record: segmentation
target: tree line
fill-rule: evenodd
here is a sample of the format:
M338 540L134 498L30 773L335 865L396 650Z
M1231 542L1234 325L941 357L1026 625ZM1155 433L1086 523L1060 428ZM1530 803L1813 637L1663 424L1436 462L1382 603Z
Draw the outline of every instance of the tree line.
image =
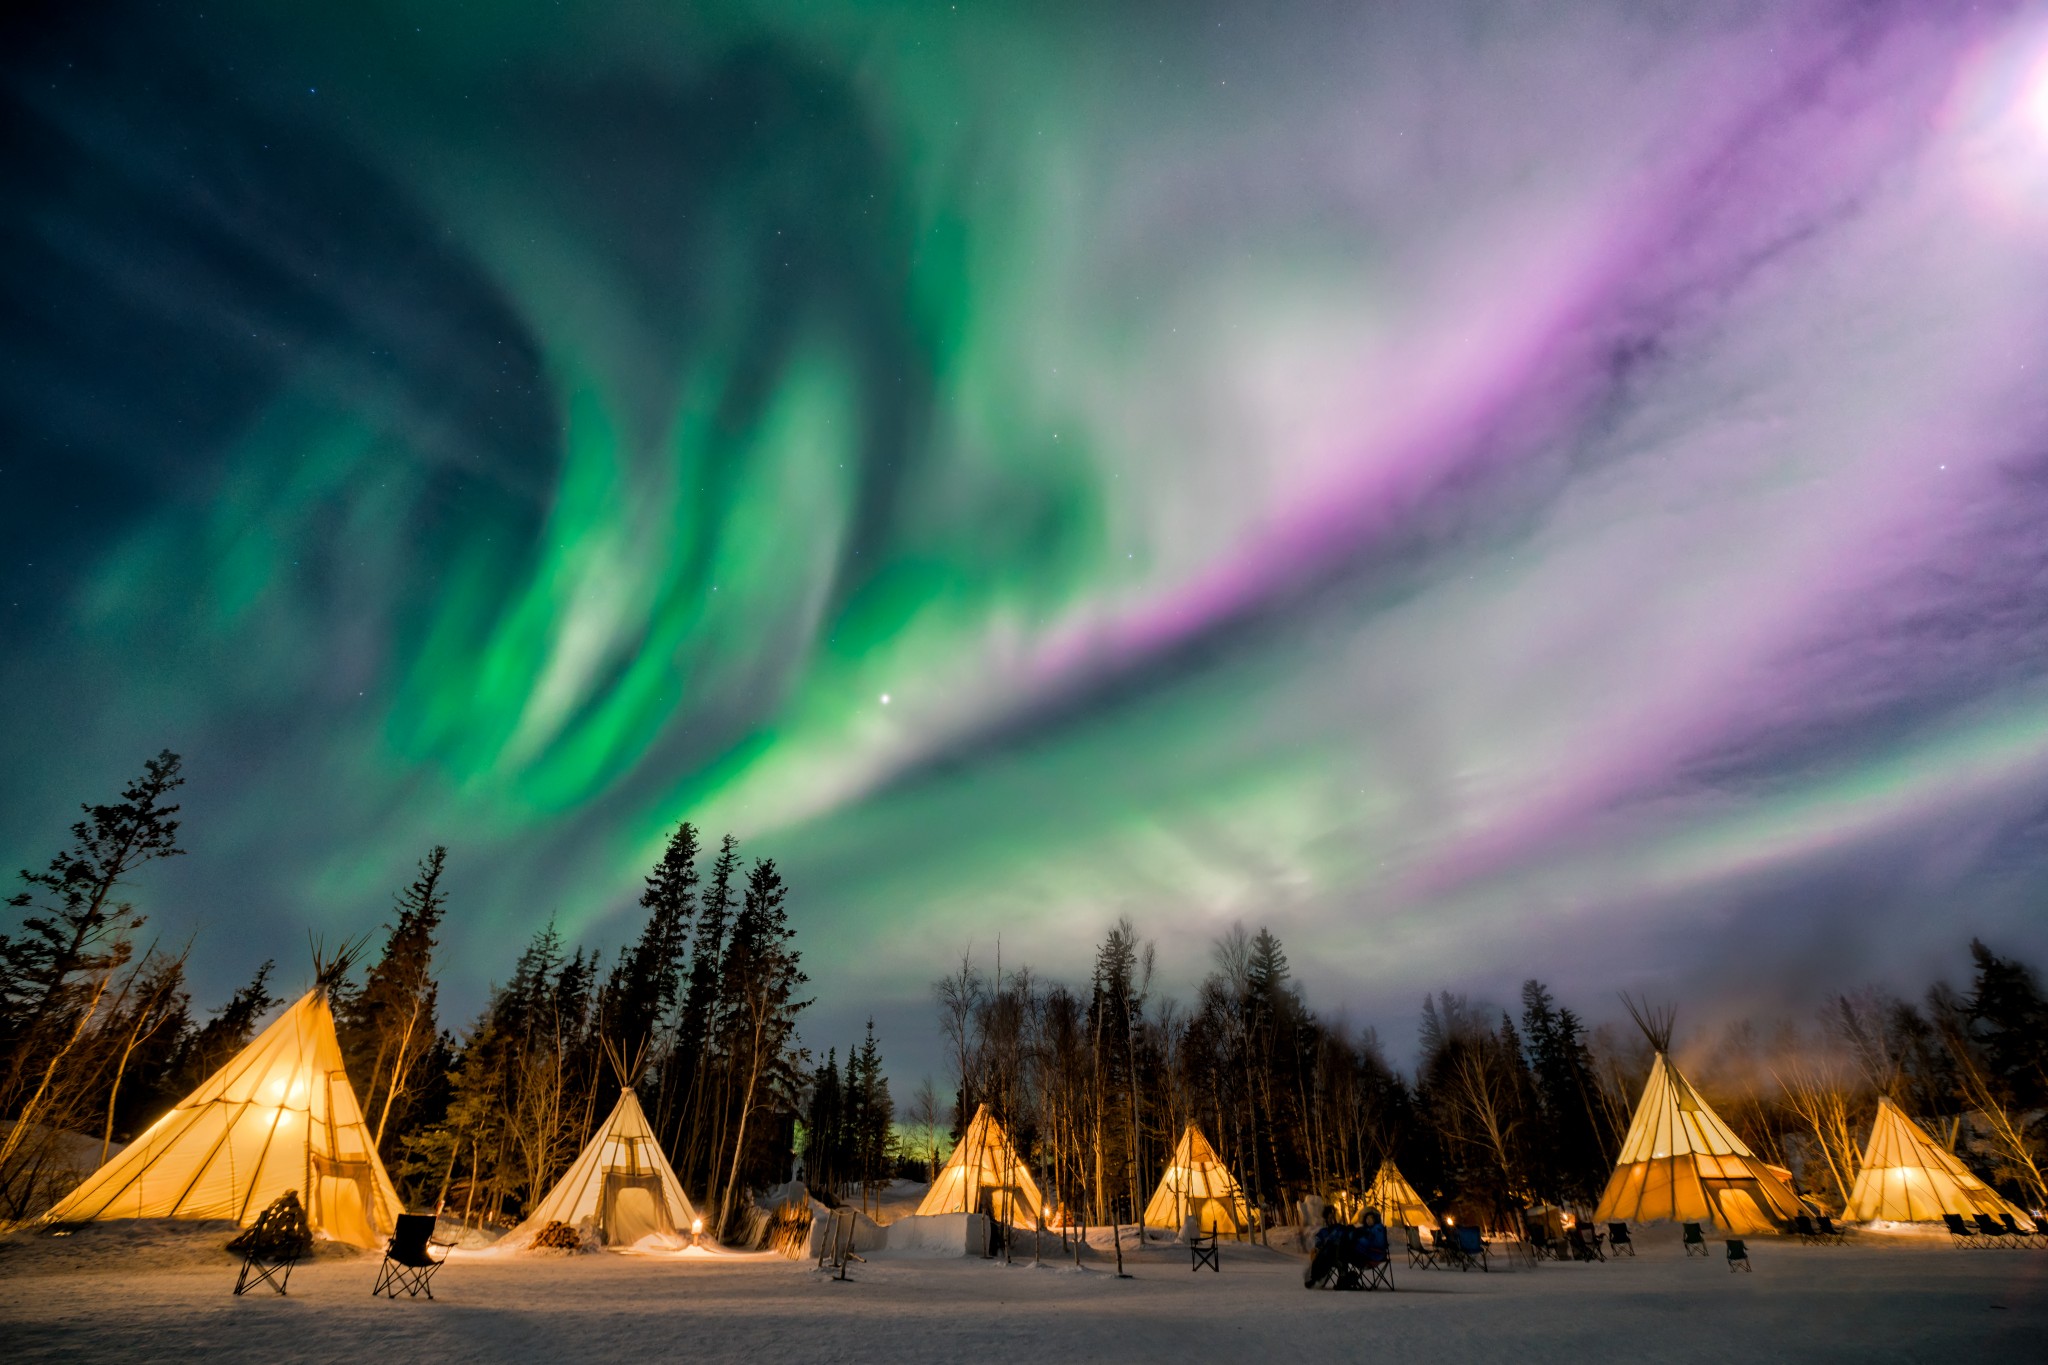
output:
M1591 1212L1611 1174L1654 1054L1636 1030L1588 1023L1536 979L1525 982L1515 1011L1444 990L1421 1001L1413 1071L1396 1070L1375 1033L1319 1016L1305 1003L1277 937L1236 927L1212 943L1211 968L1185 1005L1157 989L1153 949L1125 918L1107 930L1082 987L1044 979L1025 967L990 977L968 952L932 991L956 1087L950 1113L956 1141L979 1104L988 1103L1045 1186L1052 1216L1096 1224L1136 1219L1187 1122L1199 1123L1255 1203L1285 1221L1310 1194L1334 1202L1366 1192L1382 1160L1391 1158L1438 1210L1487 1227L1518 1228L1520 1210L1545 1202ZM1686 1049L1687 1075L1760 1157L1793 1170L1805 1194L1839 1209L1846 1200L1880 1092L1944 1133L1958 1155L1995 1186L2034 1208L2048 1205L2042 1174L2048 1139L2048 1002L2031 967L1972 942L1973 977L1965 990L1938 983L1917 1003L1876 990L1833 997L1812 1021L1761 1028L1747 1021Z
M614 1106L623 1083L635 1085L664 1150L716 1230L731 1224L745 1190L785 1180L811 1080L796 1028L807 981L788 916L788 888L771 858L746 862L729 834L708 857L687 821L673 830L638 899L647 916L637 935L608 965L598 951L566 945L552 923L532 936L478 1017L458 1031L441 1021L435 948L448 909L446 848L432 847L396 898L380 944L360 975L331 990L340 1047L375 1145L409 1206L505 1222L547 1191ZM45 870L21 872L16 932L0 935L0 1218L19 1219L50 1203L79 1175L78 1134L98 1139L99 1159L189 1093L253 1038L278 1003L270 961L207 1018L194 1017L185 973L190 948L143 938L146 919L125 896L134 875L150 862L184 855L174 794L183 783L180 756L164 751L110 804L90 806ZM608 1048L627 1061L625 1077L606 1060Z
M693 825L680 823L643 881L639 934L609 960L545 927L528 941L478 1016L457 1030L441 1020L435 952L448 905L446 849L432 847L395 900L377 952L332 993L341 1046L375 1143L410 1206L505 1223L550 1188L630 1082L679 1176L718 1229L732 1226L744 1192L788 1179L795 1154L814 1193L869 1202L890 1176L935 1174L947 1120L956 1138L982 1102L1008 1127L1061 1217L1097 1223L1136 1217L1187 1122L1200 1123L1255 1202L1281 1216L1306 1195L1360 1194L1389 1156L1441 1211L1498 1227L1535 1201L1590 1208L1612 1168L1652 1055L1634 1030L1587 1021L1532 979L1511 1011L1444 990L1421 1002L1414 1067L1397 1070L1375 1036L1307 1006L1276 935L1234 928L1212 943L1210 969L1185 1005L1158 988L1153 948L1126 918L1109 927L1079 987L1018 968L989 975L968 952L932 989L954 1085L949 1106L927 1080L899 1114L874 1032L814 1068L796 1033L806 981L787 913L788 888L771 859L745 863L731 835L707 851ZM0 1219L25 1217L86 1169L200 1083L250 1040L280 1002L270 961L211 1013L194 1015L184 973L190 947L149 939L128 888L147 864L180 856L180 758L163 752L110 803L85 807L68 844L9 899L19 921L0 948ZM1839 1208L1852 1184L1878 1095L1890 1094L1990 1182L2024 1204L2048 1206L2048 1005L2032 967L1975 941L1968 985L1934 984L1916 1001L1875 989L1835 995L1806 1022L1742 1023L1683 1048L1687 1074L1758 1155L1794 1170L1806 1194ZM609 1047L629 1062L623 1082L605 1058Z

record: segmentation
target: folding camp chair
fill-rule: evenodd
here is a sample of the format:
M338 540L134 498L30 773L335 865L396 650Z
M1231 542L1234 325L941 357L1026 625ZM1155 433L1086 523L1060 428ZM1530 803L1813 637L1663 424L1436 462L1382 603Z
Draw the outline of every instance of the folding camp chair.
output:
M1819 1234L1810 1216L1802 1213L1792 1218L1792 1233L1803 1243L1811 1244L1819 1241Z
M1563 1251L1553 1243L1546 1224L1539 1218L1524 1219L1525 1238L1535 1260L1547 1258L1563 1260Z
M1749 1273L1752 1269L1747 1252L1745 1241L1739 1238L1729 1238L1726 1242L1726 1257L1731 1272L1738 1270Z
M252 1225L228 1244L228 1250L242 1252L243 1258L233 1294L238 1297L266 1283L280 1295L285 1295L293 1266L311 1249L311 1236L305 1213L296 1191L288 1191L264 1210Z
M1191 1271L1197 1271L1205 1265L1220 1274L1220 1260L1216 1229L1212 1228L1208 1233L1196 1236L1188 1242L1191 1253Z
M1636 1255L1626 1222L1616 1222L1608 1223L1609 1234L1608 1241L1610 1250L1618 1257L1624 1249L1631 1258Z
M2009 1235L2006 1229L1991 1215L1979 1212L1976 1216L1976 1229L1987 1245L2000 1246L2007 1244ZM2018 1245L2015 1239L2012 1244Z
M433 1300L430 1282L445 1260L446 1250L455 1244L432 1239L436 1219L430 1214L402 1214L397 1216L395 1229L387 1247L373 1292L373 1297L381 1294L394 1298L401 1289L411 1297L423 1293ZM437 1258L431 1253L434 1247L444 1248L443 1255Z
M1837 1226L1829 1215L1821 1214L1815 1218L1819 1240L1834 1245L1847 1245L1847 1231Z
M1454 1255L1459 1268L1466 1271L1476 1265L1485 1273L1488 1269L1488 1246L1478 1228L1468 1225L1455 1228Z
M1999 1217L2015 1245L2030 1245L2043 1235L2038 1225L2032 1229L2021 1228L2011 1213L2003 1213Z
M1709 1254L1700 1223L1695 1222L1682 1223L1683 1235L1683 1251L1686 1256L1698 1255L1704 1259Z
M1982 1245L1979 1234L1971 1227L1959 1213L1944 1213L1943 1218L1944 1226L1951 1235L1955 1246L1966 1248Z
M1363 1229L1347 1226L1327 1227L1317 1237L1317 1245L1303 1276L1304 1286L1311 1289L1321 1287L1336 1290L1394 1290L1391 1274L1391 1259L1386 1249L1365 1244Z
M1566 1239L1572 1259L1576 1262L1604 1261L1605 1257L1600 1251L1597 1245L1582 1226L1576 1224L1567 1230Z
M1412 1225L1405 1226L1408 1259L1410 1267L1436 1268L1436 1250L1429 1244L1424 1241L1420 1229Z

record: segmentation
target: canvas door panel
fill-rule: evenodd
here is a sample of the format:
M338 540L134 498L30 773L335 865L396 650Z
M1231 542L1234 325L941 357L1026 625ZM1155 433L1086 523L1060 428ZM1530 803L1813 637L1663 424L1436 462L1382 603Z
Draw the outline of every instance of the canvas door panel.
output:
M1724 1231L1738 1233L1767 1233L1775 1230L1775 1226L1765 1215L1754 1197L1744 1188L1725 1186L1711 1192L1717 1214L1715 1220Z
M601 1219L607 1246L627 1246L654 1234L674 1235L674 1230L658 1176L606 1172L601 1199Z

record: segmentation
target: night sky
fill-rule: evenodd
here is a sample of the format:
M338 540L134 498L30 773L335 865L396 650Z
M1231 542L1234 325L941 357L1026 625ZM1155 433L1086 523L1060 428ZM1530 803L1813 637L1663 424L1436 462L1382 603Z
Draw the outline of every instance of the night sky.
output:
M39 866L73 816L166 745L187 755L187 858L144 874L136 895L168 940L192 939L201 1006L274 954L288 986L307 975L306 936L372 929L428 844L451 847L443 1012L459 1021L550 915L572 939L614 947L636 927L638 879L679 817L779 859L819 1003L804 1031L822 1049L876 1010L906 1060L928 1045L927 984L963 946L1074 979L1117 914L1160 943L1161 990L1188 998L1212 936L1238 918L1280 933L1315 1006L1405 1038L1425 989L1505 999L1530 974L1600 1018L1623 987L1683 1001L1694 1025L1752 1010L1802 1012L1825 991L1959 974L1970 934L2039 960L2048 930L2048 8L1936 3L1173 3L66 5L0 21L0 856Z

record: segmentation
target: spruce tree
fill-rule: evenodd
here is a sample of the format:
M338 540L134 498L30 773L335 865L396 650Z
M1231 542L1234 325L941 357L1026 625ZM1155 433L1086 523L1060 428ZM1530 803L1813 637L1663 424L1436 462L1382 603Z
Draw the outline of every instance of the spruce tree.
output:
M381 955L371 967L361 988L338 1002L338 1030L345 1060L353 1077L362 1078L364 1110L380 1152L395 1155L398 1148L396 1121L401 1128L423 1075L423 1066L437 1042L436 1008L437 989L432 960L436 933L448 900L442 886L447 850L437 844L419 864L417 877L394 900L395 915Z
M711 1029L720 994L720 973L728 925L738 899L739 861L736 838L726 834L713 864L709 880L700 895L694 949L672 1057L675 1092L681 1099L678 1111L679 1134L668 1143L672 1156L680 1155L679 1172L691 1188L706 1188L698 1181L709 1174L712 1083Z
M179 806L166 800L183 782L180 757L167 750L145 763L143 774L127 784L118 802L82 807L86 817L71 827L72 843L40 872L20 871L24 890L8 899L10 908L27 911L15 935L0 935L0 1112L14 1121L0 1137L0 1218L19 1216L35 1183L38 1157L61 1128L104 1126L92 1113L104 1104L99 1087L133 1057L134 1030L116 1033L108 1016L136 991L166 984L147 961L130 969L123 984L115 981L134 956L134 933L145 920L120 894L129 875L150 861L183 855L177 840Z
M1597 1197L1606 1178L1613 1148L1599 1116L1598 1085L1583 1026L1572 1010L1556 1006L1549 990L1533 978L1523 983L1523 1029L1542 1122L1534 1156L1535 1171L1547 1195L1585 1202Z
M253 1038L259 1023L280 1000L268 991L268 981L275 968L275 960L265 960L248 983L234 992L226 1003L211 1012L210 1019L189 1037L180 1059L181 1093L187 1092L213 1074Z
M814 1190L835 1196L842 1177L841 1140L844 1124L845 1097L836 1061L836 1049L831 1049L826 1062L814 1074L811 1099L806 1120L807 1138L804 1153L807 1183Z
M127 877L148 861L184 855L177 842L179 806L166 800L183 782L180 756L167 750L145 762L144 773L126 786L118 803L82 806L86 818L71 826L72 844L39 872L22 871L17 875L27 889L9 898L9 907L33 912L22 919L17 935L0 935L0 1052L9 1058L0 1111L13 1112L13 1091L50 1049L58 1047L79 1016L89 1014L108 978L132 956L133 933L145 919L117 895Z
M691 823L681 822L670 837L661 858L647 876L639 903L650 912L637 943L626 953L609 986L605 1022L610 1041L630 1059L649 1050L656 1041L657 1031L677 1005L688 937L696 907L698 835Z
M718 1009L714 1021L717 1048L726 1060L724 1110L734 1117L721 1179L707 1202L718 1211L721 1226L730 1214L741 1179L752 1155L748 1140L760 1136L755 1122L784 1080L797 1014L810 1003L795 996L808 977L801 969L786 911L787 888L772 860L758 860L751 870L720 969Z
M864 1041L849 1063L849 1073L858 1079L849 1085L848 1137L858 1181L862 1187L864 1208L875 1189L886 1180L892 1149L894 1109L874 1029L873 1017L868 1018Z

